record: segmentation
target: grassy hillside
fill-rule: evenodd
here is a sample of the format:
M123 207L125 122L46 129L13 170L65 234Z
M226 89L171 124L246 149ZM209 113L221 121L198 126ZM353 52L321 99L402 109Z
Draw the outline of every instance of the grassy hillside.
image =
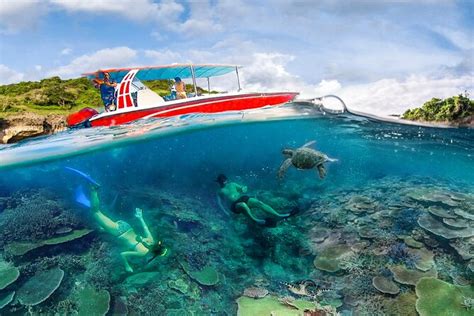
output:
M474 100L469 99L467 94L465 95L460 94L460 95L451 97L443 100L442 99L434 98L422 105L421 107L408 110L402 115L403 119L418 121L437 122L459 122L469 117L474 116Z
M24 82L13 84L0 86L0 117L5 117L11 114L22 112L33 112L41 114L68 114L84 107L94 107L98 108L102 107L102 103L99 91L85 78L62 80L58 77L53 77L34 82ZM145 81L144 84L162 96L168 95L170 91L168 80ZM188 84L186 88L188 92L193 92L193 86ZM208 92L198 87L198 93L206 93Z

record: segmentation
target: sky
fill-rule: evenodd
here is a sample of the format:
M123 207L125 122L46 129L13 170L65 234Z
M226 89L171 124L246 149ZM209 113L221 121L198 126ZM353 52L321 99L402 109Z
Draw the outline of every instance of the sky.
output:
M339 0L296 1L286 0L249 1L239 0L181 1L172 0L0 0L0 84L37 80L48 77L75 78L84 73L102 68L168 64L175 63L226 63L242 65L240 82L247 91L299 91L302 97L315 97L327 94L340 95L350 108L379 115L398 114L409 108L419 106L433 97L443 98L465 92L474 93L474 1L428 0ZM229 90L236 89L235 77L227 77L213 79L214 88Z

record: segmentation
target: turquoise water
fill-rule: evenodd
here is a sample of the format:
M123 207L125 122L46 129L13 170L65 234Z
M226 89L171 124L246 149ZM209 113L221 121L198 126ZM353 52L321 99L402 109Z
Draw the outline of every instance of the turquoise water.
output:
M296 315L304 312L277 301L287 296L324 306L329 314L386 315L415 313L415 284L405 284L395 270L400 267L419 272L457 286L470 286L473 278L473 236L474 196L474 131L469 129L441 129L384 123L353 115L322 115L312 113L303 119L274 115L272 120L263 121L256 115L239 124L242 117L198 117L196 126L189 123L197 118L164 121L149 121L113 129L76 130L0 149L0 235L2 266L16 267L21 274L0 292L0 299L15 291L12 301L0 311L5 314L24 313L30 304L25 289L47 272L59 274L58 268L65 272L55 291L53 283L41 302L28 308L35 314L46 313L69 314L85 310L84 296L98 297L95 308L111 314L190 315L235 315L238 309L243 316L262 313L257 307L266 299ZM63 167L73 167L86 172L101 184L99 195L103 212L113 219L127 221L139 235L144 233L132 210L141 208L151 231L170 250L166 256L156 258L148 265L143 257L132 260L133 273L126 272L119 254L127 249L117 238L99 229L90 210L73 201L77 186L88 187L83 180ZM300 213L279 223L275 228L259 226L243 214L237 215L221 209L216 201L217 185L214 178L224 172L230 180L249 186L249 193L283 214L297 207ZM279 181L275 174L283 161L282 148L298 148L311 140L316 140L315 148L338 161L326 163L327 175L322 181L315 170L289 169L285 178ZM460 236L450 239L418 222L425 216ZM385 293L374 287L373 277L383 277L397 288L396 294ZM240 296L251 293L269 291L265 298L248 301ZM23 254L18 254L18 243L40 245ZM428 269L420 269L421 250L429 254ZM73 240L44 245L45 241L62 235ZM443 223L445 219L456 220L467 227L454 227ZM92 231L76 239L68 237L84 228ZM336 271L321 264L328 255ZM464 257L452 245L461 245L467 253ZM328 253L342 247L341 254ZM408 238L420 244L413 248ZM304 285L305 291L294 290Z

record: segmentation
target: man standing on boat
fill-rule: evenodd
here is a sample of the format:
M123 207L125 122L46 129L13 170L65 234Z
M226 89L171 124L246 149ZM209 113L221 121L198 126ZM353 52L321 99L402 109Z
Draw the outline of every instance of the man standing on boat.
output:
M103 80L97 77L92 80L96 88L100 89L101 96L105 109L107 112L116 110L115 99L115 88L118 84L116 82L110 79L110 74L106 72L103 72Z
M253 197L246 195L247 191L247 187L233 182L229 182L227 178L224 174L219 174L216 180L220 187L218 194L218 202L220 207L224 209L221 202L221 198L228 203L232 212L237 214L244 213L256 223L270 227L274 227L276 224L275 217L280 218L286 218L297 213L298 209L297 208L293 209L291 213L280 214L270 206ZM257 208L272 216L265 219L258 219L253 213Z

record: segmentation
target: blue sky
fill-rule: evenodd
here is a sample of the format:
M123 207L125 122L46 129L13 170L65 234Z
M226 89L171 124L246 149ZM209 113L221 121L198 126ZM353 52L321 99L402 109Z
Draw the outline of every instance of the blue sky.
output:
M379 114L399 113L410 106L416 106L433 96L444 97L468 90L473 93L474 16L473 1L426 0L416 1L355 0L351 1L324 0L316 1L222 1L92 0L88 1L74 0L0 0L0 83L9 83L24 80L35 80L54 75L69 79L99 68L167 64L176 62L235 63L243 65L242 80L247 90L297 90L308 96L330 93L341 94L353 108ZM221 89L232 89L230 81L222 80Z

